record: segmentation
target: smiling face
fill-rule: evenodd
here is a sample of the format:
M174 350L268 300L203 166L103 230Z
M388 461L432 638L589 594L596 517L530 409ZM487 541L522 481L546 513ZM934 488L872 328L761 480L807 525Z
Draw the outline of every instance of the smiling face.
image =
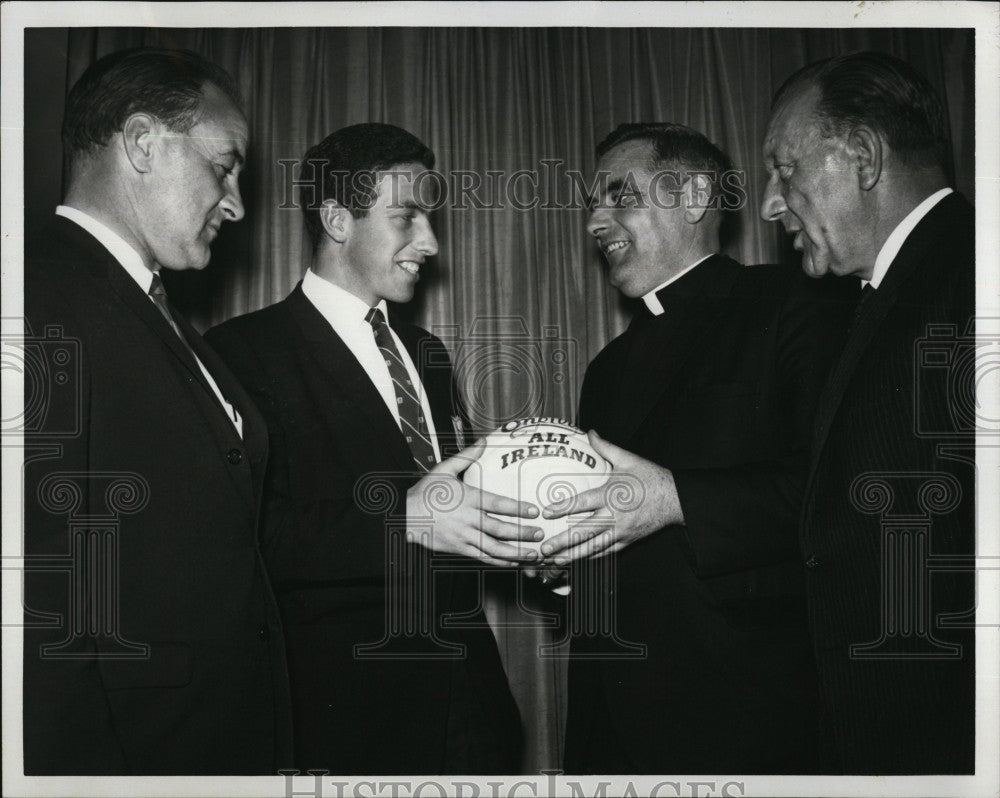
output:
M237 221L245 215L238 183L238 176L246 157L248 130L246 119L225 94L212 84L206 84L196 123L185 133L160 130L160 155L149 174L148 201L143 209L140 236L150 258L157 265L176 270L205 268L210 258L210 247L224 221Z
M761 217L768 221L780 221L788 233L794 236L793 246L803 253L802 269L815 278L826 274L870 276L874 255L865 251L863 232L870 221L858 180L857 163L852 159L845 136L823 137L814 113L819 94L817 87L806 87L795 92L778 107L772 116L766 135L763 154L769 177L762 200Z
M586 229L598 242L609 266L609 281L629 298L640 297L667 280L700 257L695 226L685 221L685 208L676 184L672 179L655 180L651 166L654 156L653 145L647 141L636 139L623 142L610 150L598 161L597 172L609 176L605 184L598 183L600 195L596 199Z
M404 303L412 299L421 267L427 258L437 254L438 246L426 212L414 199L414 184L427 169L418 162L396 166L379 174L376 199L363 218L350 217L349 230L344 245L344 266L337 275L338 284L373 307L381 300Z

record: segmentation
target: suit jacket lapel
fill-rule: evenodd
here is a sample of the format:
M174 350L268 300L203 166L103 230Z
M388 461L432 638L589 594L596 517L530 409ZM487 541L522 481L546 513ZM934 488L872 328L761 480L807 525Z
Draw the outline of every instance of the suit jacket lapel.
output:
M108 267L107 276L109 282L122 301L167 347L182 366L203 388L214 396L206 382L197 364L191 357L190 353L150 299L143 292L135 281L115 259L108 255ZM175 321L181 318L175 314Z
M77 224L58 215L55 219L56 234L63 236L93 262L95 280L105 279L122 304L158 337L199 387L194 389L197 400L222 452L240 445L240 438L194 359L156 307L134 280L98 240ZM175 321L228 400L234 403L244 419L244 442L253 468L263 469L267 451L266 435L257 411L215 354L181 316L175 314ZM256 503L254 485L257 475L250 481L239 479L233 470L234 479L252 509ZM237 397L238 405L231 397Z
M852 323L839 358L831 371L817 404L810 474L824 446L835 416L847 387L850 383L859 361L874 339L879 325L895 304L896 294L883 284L865 303Z
M178 314L174 314L176 322L195 353L212 376L222 395L240 414L242 421L242 440L234 424L220 403L217 395L206 382L198 369L202 387L198 399L221 452L241 447L246 450L250 468L250 479L241 479L239 470L231 469L230 473L249 506L255 510L267 454L266 429L257 409L212 349L206 344L198 333Z
M214 411L226 422L223 428L229 433L228 440L229 445L237 445L240 441L236 428L220 403L217 395L205 379L204 375L189 351L152 302L116 261L109 269L109 280L115 290L129 308L162 340L208 398ZM191 348L212 376L225 399L233 404L242 416L256 416L256 409L251 409L252 403L244 394L221 361L183 316L175 312L172 317Z
M698 344L713 324L731 290L740 266L726 257L715 255L660 294L666 303L664 315L648 320L634 322L629 332L631 339L622 376L613 434L623 443L629 441L680 374L684 365L700 348Z
M864 304L852 325L839 358L832 370L818 403L810 467L810 485L835 416L862 357L872 344L882 323L896 305L901 287L907 282L933 241L939 234L941 225L956 203L965 202L958 195L952 194L940 201L918 224L904 242L878 289Z
M160 338L189 372L198 367L192 362L189 354L148 296L144 294L136 282L100 242L80 226L64 217L56 216L54 220L54 228L57 234L66 237L72 245L82 250L82 254L89 257L97 271L93 272L95 278L99 279L103 274L120 301Z
M411 453L395 420L366 372L347 346L302 292L301 282L285 301L297 327L306 340L310 356L323 372L325 386L332 392L331 401L324 406L331 412L336 412L335 405L339 404L345 414L330 419L331 425L339 431L343 430L345 423L360 424L368 427L368 434L359 436L372 442L372 446L380 447L380 458L389 457L401 471L413 471L415 467Z
M268 443L266 426L255 404L213 349L203 339L183 318L175 314L175 320L196 354L212 376L224 398L232 404L242 419L242 443L250 459L253 481L255 486L262 482L264 468L268 451ZM206 384L205 389L209 396L213 409L217 409L224 422L220 427L219 444L223 445L238 446L240 438L232 421L225 413L214 391ZM253 501L255 492L248 497Z

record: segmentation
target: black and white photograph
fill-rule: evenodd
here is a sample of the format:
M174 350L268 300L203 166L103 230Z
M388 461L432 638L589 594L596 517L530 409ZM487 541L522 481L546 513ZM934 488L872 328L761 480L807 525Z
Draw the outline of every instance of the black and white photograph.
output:
M513 798L517 796L997 796L1000 775L1000 8L988 2L837 2L6 3L2 4L3 794L11 796L307 796Z

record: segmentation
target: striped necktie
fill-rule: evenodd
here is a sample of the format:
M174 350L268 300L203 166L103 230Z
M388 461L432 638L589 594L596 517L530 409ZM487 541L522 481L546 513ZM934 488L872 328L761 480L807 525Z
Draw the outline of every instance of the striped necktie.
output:
M436 463L433 446L421 403L383 315L379 308L371 308L364 319L373 327L375 341L384 359L393 383L402 431L417 465L423 471L429 471Z
M197 364L198 359L189 343L174 319L170 309L165 287L159 274L154 272L152 276L152 281L149 288L149 293L154 303L171 328L181 341Z
M216 397L227 416L233 423L239 435L243 437L243 427L241 418L235 406L224 397L214 380L192 347L173 317L164 284L159 274L154 271L148 294L173 331L178 337L192 359L193 363L202 375L204 387L211 390Z

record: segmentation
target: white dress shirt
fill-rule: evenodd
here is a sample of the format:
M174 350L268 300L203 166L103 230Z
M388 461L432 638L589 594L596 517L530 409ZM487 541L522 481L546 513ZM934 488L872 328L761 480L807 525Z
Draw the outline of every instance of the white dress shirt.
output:
M157 307L149 292L154 273L146 267L139 253L130 245L108 227L84 212L69 206L59 205L55 213L77 224L97 239L135 281L139 287L149 298L151 303ZM197 356L192 352L200 370L241 437L243 433L242 418L232 404L225 399L212 376Z
M365 319L370 308L364 301L348 291L318 276L313 270L309 268L303 277L302 288L304 295L316 308L345 344L360 364L378 391L398 426L401 426L395 390L385 359L375 341L373 327ZM419 399L428 428L436 460L440 462L441 456L432 414L426 392L407 350L389 324L386 302L382 299L377 306L382 312L411 381L417 390Z
M652 315L657 316L663 315L664 309L656 294L662 289L676 281L699 265L710 257L716 253L709 253L695 262L686 267L655 288L643 295L642 299L648 309Z
M877 257L873 268L871 280L867 281L862 280L862 287L867 284L871 284L873 288L877 289L906 239L928 212L944 198L954 191L950 188L944 188L931 195L913 209L896 227L883 244Z

